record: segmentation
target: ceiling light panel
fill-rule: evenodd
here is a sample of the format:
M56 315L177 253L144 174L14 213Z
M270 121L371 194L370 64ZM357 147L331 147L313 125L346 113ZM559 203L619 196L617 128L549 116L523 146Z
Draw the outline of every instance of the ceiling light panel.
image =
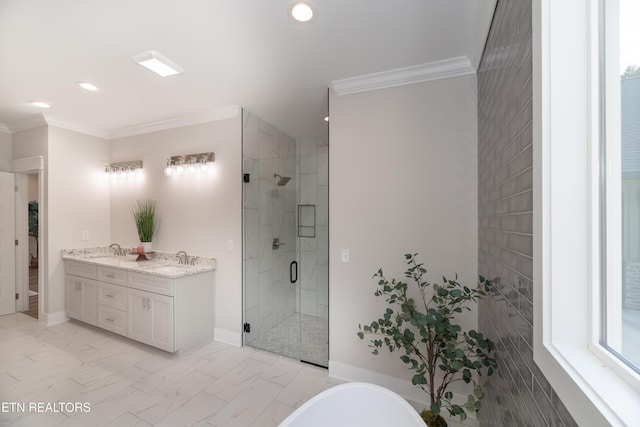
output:
M99 90L99 88L92 84L87 82L76 82L80 87L88 91L95 92Z
M32 101L31 104L37 107L42 108L50 108L51 106L49 103L41 101Z
M179 74L183 72L183 68L178 65L158 52L153 50L150 50L134 55L133 60L137 63L145 67L163 77Z
M288 10L289 17L295 22L300 23L308 23L315 19L316 13L315 7L311 3L304 1L297 1L290 4Z

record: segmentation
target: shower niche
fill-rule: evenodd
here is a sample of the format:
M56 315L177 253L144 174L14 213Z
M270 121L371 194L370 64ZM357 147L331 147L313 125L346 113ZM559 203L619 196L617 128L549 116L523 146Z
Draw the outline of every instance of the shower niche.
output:
M244 344L324 367L328 366L328 137L311 138L296 140L248 111L243 110L243 274L243 286Z
M298 237L315 238L316 236L316 220L315 205L298 205L298 218L297 223Z

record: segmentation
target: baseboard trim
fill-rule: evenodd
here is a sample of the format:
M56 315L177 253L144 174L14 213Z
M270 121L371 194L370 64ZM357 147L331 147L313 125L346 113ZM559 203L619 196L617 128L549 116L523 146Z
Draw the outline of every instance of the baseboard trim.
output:
M369 370L338 362L333 361L329 361L329 376L336 379L351 382L366 382L381 386L393 391L412 403L414 407L428 407L427 394L411 384L410 381ZM468 417L464 423L460 423L459 419L452 419L442 414L450 427L477 427L479 424L474 413L467 413ZM454 394L454 401L465 402L467 397L459 394Z
M66 311L61 311L53 313L39 313L39 321L43 323L48 326L53 326L67 321L70 319L66 315Z
M218 328L214 328L214 341L222 342L223 343L238 347L242 347L242 334Z

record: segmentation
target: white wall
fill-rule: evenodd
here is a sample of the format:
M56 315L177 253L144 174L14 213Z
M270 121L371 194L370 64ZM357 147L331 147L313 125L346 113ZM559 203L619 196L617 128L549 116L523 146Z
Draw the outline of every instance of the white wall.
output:
M10 172L10 162L12 159L12 141L11 134L0 132L0 171L6 172Z
M138 238L131 211L137 199L156 199L160 227L154 239L153 246L155 250L169 252L184 250L190 255L216 257L218 264L216 275L216 329L235 333L237 338L241 339L242 309L242 269L241 188L242 182L241 117L112 140L111 142L111 162L143 160L143 177L138 180L119 180L111 183L111 242L116 242L125 247L138 245ZM212 173L203 175L164 177L165 162L169 156L199 153L215 151L215 162ZM227 249L227 240L233 241L234 247L233 252Z
M477 278L477 136L476 79L473 75L343 96L330 96L330 306L330 373L345 372L344 368L357 368L371 372L409 380L412 374L395 354L389 355L386 350L378 356L371 355L368 343L357 338L358 325L376 320L384 311L386 304L383 299L373 296L378 282L371 277L381 266L389 277L402 278L406 266L403 254L417 251L429 272L428 279L438 281L443 275L452 276L457 272L462 283L474 284ZM475 312L464 318L464 326L475 328L477 317ZM340 263L340 250L344 248L350 250L350 264Z
M47 172L48 186L46 192L48 215L48 242L47 246L48 260L47 282L49 289L48 297L45 306L45 312L49 314L65 312L65 286L64 263L61 257L61 249L100 246L107 245L110 234L110 211L109 186L104 177L104 165L109 161L109 142L103 139L49 126L48 131L48 151ZM89 231L89 240L84 242L81 238L83 231Z

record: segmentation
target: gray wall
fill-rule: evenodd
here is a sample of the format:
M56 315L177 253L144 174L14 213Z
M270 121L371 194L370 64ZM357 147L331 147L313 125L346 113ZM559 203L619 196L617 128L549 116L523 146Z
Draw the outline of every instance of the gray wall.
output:
M531 0L499 0L478 74L478 119L479 141L478 153L479 273L496 280L497 292L479 304L479 329L495 341L499 370L487 382L488 394L480 419L484 426L572 426L576 424L533 360L533 299L532 248L532 85Z

